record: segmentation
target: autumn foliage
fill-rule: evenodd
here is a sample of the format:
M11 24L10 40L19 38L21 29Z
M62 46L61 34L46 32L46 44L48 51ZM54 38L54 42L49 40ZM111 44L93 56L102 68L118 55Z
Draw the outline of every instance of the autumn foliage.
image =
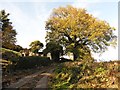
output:
M46 38L47 42L53 41L60 44L64 46L66 50L66 52L72 52L74 56L74 60L78 59L81 51L78 50L84 48L88 50L88 52L92 50L92 51L97 52L104 52L111 43L112 42L116 40L116 36L113 33L113 31L116 29L112 27L106 21L100 20L87 12L85 9L76 8L68 5L67 7L60 7L56 9L54 9L49 19L47 20L46 25L47 34ZM76 51L77 53L79 55L76 55Z

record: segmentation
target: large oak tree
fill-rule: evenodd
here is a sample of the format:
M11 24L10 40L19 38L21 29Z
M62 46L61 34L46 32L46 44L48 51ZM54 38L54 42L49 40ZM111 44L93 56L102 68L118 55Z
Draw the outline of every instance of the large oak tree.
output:
M113 31L116 29L112 27L106 21L96 18L92 15L88 13L85 9L76 8L68 5L67 7L60 7L56 9L54 9L49 19L47 20L46 25L47 34L46 38L47 42L53 41L60 44L64 47L65 47L66 51L69 51L73 53L74 59L74 60L78 59L79 56L80 58L81 53L79 52L83 52L87 50L89 52L91 50L98 53L99 52L104 52L111 43L113 41L117 38L116 37L113 33ZM83 49L82 50L82 51L79 50Z

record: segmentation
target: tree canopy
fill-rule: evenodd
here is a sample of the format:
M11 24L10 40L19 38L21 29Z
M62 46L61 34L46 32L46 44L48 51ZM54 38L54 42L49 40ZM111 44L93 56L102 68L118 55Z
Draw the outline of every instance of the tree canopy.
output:
M31 43L29 46L30 46L30 50L34 53L38 53L38 52L42 47L43 49L44 44L43 46L43 43L42 43L38 40L32 42Z
M0 32L2 37L0 37L2 41L2 47L10 49L13 49L15 45L16 41L16 38L17 32L13 29L12 22L11 23L9 18L8 20L8 16L11 14L5 12L5 10L1 10L0 13L0 22L2 22L2 27Z
M110 26L109 23L103 20L101 20L95 17L91 14L90 14L84 9L72 7L73 6L68 5L67 7L60 7L56 9L55 8L50 16L50 17L46 22L46 28L47 32L46 41L48 42L53 41L60 44L64 47L65 47L67 53L67 51L68 51L72 52L74 56L74 60L76 60L79 56L77 55L81 55L79 49L84 49L85 51L86 47L89 52L91 50L97 53L102 52L104 52L111 43L112 42L116 40L116 36L113 33L113 32L115 29L115 28Z

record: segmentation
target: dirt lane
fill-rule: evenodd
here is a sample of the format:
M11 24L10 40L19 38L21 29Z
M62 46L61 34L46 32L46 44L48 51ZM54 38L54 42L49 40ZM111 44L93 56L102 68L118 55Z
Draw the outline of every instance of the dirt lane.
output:
M52 71L53 73L54 67L53 65L52 67L48 67L43 70L40 71L30 75L26 76L18 81L14 83L13 83L9 86L3 89L16 88L20 88L18 89L27 88L47 88L48 77L51 76Z

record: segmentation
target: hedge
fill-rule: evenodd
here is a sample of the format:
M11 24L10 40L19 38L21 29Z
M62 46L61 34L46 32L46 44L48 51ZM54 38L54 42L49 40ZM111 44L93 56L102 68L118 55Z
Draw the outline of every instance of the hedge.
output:
M51 64L53 62L49 59L51 58L46 57L34 56L28 56L26 57L19 57L19 60L16 65L16 69L26 69L35 68L41 66L47 66Z
M6 68L5 72L6 70L7 72L10 68L10 71L12 71L24 69L28 69L35 68L39 66L39 67L42 66L47 66L51 64L53 62L47 57L33 56L22 57L21 53L11 50L3 48L0 48L1 52L0 54L2 54L2 59L8 61L9 61L13 64L7 65L10 67Z

